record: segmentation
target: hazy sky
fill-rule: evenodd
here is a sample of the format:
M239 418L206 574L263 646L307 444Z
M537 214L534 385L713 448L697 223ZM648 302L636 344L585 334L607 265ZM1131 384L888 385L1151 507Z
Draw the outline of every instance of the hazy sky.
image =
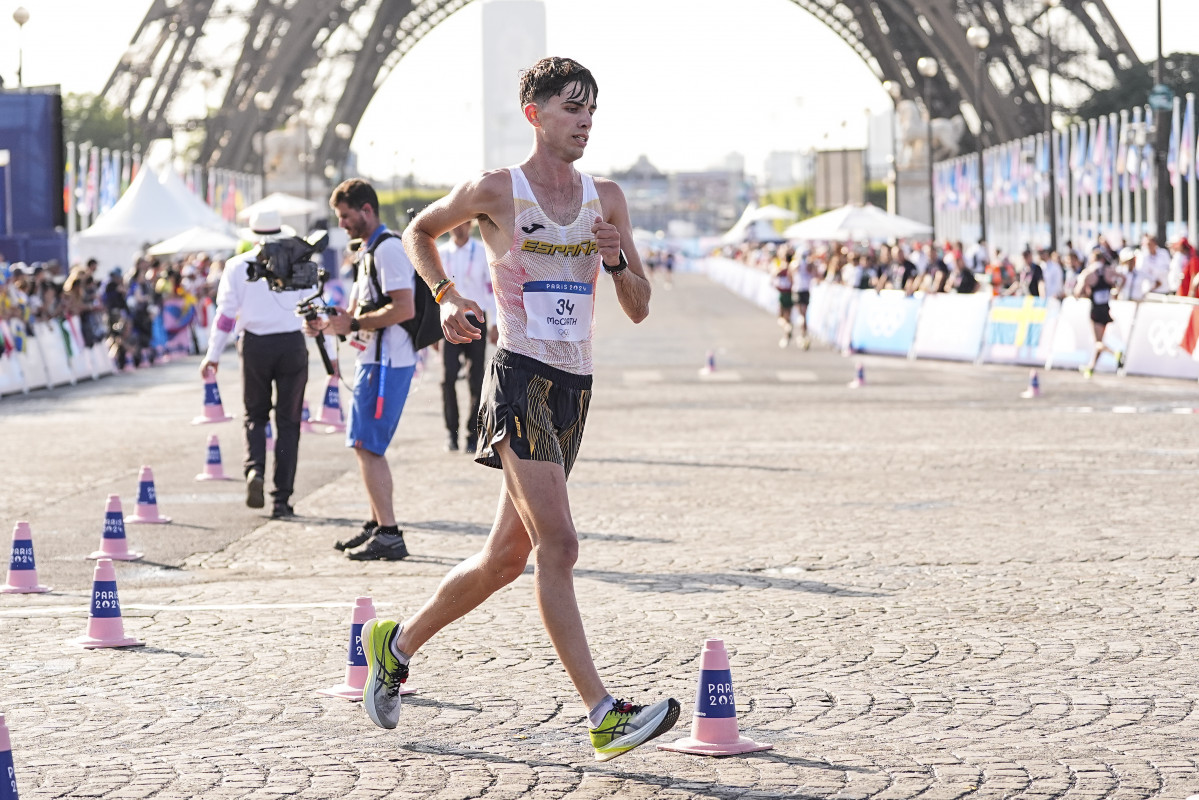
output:
M865 65L834 33L789 0L546 0L549 52L576 58L595 73L601 89L595 129L581 168L599 173L629 165L642 153L662 169L702 169L735 151L745 155L750 172L758 172L769 151L865 144L865 110L882 111L891 103ZM364 173L380 176L414 171L419 181L455 181L481 168L481 12L474 2L437 27L401 62L371 104L353 141ZM70 92L100 91L151 2L146 0L20 0L31 16L23 31L24 77L27 85L58 83ZM1142 60L1154 58L1156 19L1151 0L1106 0ZM1195 50L1194 32L1199 29L1199 0L1163 0L1164 51ZM17 29L10 16L19 3L7 0L0 8L0 76L15 86Z

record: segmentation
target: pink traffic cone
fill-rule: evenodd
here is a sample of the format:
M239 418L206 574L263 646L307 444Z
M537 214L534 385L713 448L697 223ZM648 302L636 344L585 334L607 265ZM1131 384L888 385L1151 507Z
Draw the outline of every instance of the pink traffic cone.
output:
M323 689L317 690L318 693L353 701L361 701L369 669L361 640L361 631L364 623L376 616L371 597L357 597L352 612L348 657L344 680L342 684ZM400 695L407 695L415 693L415 689L401 688Z
M305 433L313 433L315 430L312 424L312 419L309 408L308 402L305 400L302 407L301 426L301 431Z
M716 371L715 354L715 350L709 350L706 356L705 365L700 370L700 374L711 374Z
M855 377L848 385L849 388L861 388L866 384L864 373L864 365L860 361L856 363Z
M335 374L330 377L326 390L321 415L317 422L326 426L326 433L345 431L345 424L340 404L340 396L338 376Z
M17 521L14 528L10 564L5 585L0 587L0 593L42 593L50 591L50 587L39 585L35 562L30 523L24 521ZM3 774L0 772L0 787L3 783Z
M18 800L17 785L15 777L15 769L11 749L10 735L5 720L4 714L0 712L0 797L4 800Z
M740 735L727 653L722 639L706 639L701 655L700 672L691 736L668 744L658 744L659 749L693 754L716 756L747 753L771 749L772 745L758 743Z
M192 424L204 424L226 422L233 418L226 414L224 410L215 376L211 375L205 379L203 409L201 415L193 418Z
M1024 399L1031 399L1040 397L1041 393L1038 372L1035 368L1030 371L1028 388L1020 395Z
M151 469L147 466L143 466L140 471L139 478L138 500L135 513L125 518L126 523L162 524L171 522L169 517L161 516L157 509L155 485Z
M93 586L86 634L72 642L86 649L110 647L144 646L145 643L125 635L120 609L115 572L112 561L107 558L102 558L97 561L94 573Z
M275 440L271 423L267 421L265 430L266 442L266 450L269 452L274 452L275 444Z
M196 475L194 480L201 481L228 481L234 478L224 475L218 436L210 435L207 442L206 460L204 472Z
M141 559L144 553L128 551L125 527L125 520L122 516L122 508L120 499L118 495L113 494L108 496L106 507L105 519L100 549L89 554L88 559L111 559L129 561Z

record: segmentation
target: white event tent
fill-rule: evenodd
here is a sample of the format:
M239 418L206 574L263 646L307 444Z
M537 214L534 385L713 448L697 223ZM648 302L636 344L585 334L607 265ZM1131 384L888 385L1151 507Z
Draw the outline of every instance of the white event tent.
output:
M933 230L926 224L899 216L867 203L863 204L849 204L829 212L795 223L784 230L783 236L789 240L826 241L856 241L902 239L929 235Z
M720 239L723 245L749 243L780 242L785 239L775 229L768 214L764 217L759 215L760 209L756 202L751 202L747 206L738 220ZM777 208L769 205L768 209Z
M196 227L231 235L235 234L234 226L223 218L192 191L188 189L174 169L167 168L161 171L160 182L171 194L186 213L189 227Z
M72 262L95 258L100 262L102 274L115 267L126 269L132 266L137 255L151 245L168 239L190 229L198 227L231 235L231 226L212 211L183 185L181 180L168 168L164 179L151 167L143 164L130 186L114 206L99 216L91 226L73 236L70 242Z

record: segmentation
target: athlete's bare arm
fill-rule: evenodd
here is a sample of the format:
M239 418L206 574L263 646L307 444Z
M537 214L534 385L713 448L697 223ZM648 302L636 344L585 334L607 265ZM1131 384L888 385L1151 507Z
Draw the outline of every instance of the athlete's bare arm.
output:
M605 264L613 265L618 264L623 243L628 268L613 276L618 299L626 315L636 324L648 317L651 285L647 279L634 242L631 222L626 199L620 187L612 181L596 178L595 182L604 216L603 223L597 220L592 229Z
M437 238L463 222L478 219L489 259L493 260L511 247L512 227L514 222L510 176L506 170L496 170L459 184L445 197L435 202L419 213L403 233L403 243L418 275L433 289L446 277L436 246ZM482 334L465 319L469 310L478 320L486 319L483 311L473 299L463 297L452 286L442 299L441 310L442 328L448 342L460 344L479 338Z

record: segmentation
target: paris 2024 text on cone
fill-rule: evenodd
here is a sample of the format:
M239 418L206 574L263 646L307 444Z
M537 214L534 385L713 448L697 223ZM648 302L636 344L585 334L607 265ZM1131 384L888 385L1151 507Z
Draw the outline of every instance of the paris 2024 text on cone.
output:
M50 591L50 587L39 585L38 580L32 538L31 525L26 521L17 521L14 527L9 569L5 585L0 586L0 593L42 593Z
M160 515L157 507L156 492L153 474L149 466L144 466L140 469L137 507L134 514L126 517L126 523L162 524L171 522L171 518Z
M144 642L126 636L123 627L114 566L110 559L104 558L98 560L95 567L87 630L85 635L74 640L73 643L86 649L118 647L144 646Z
M860 361L856 363L855 372L855 378L848 383L848 388L861 388L865 386L866 382L864 372L864 365Z
M705 641L700 661L700 671L691 736L671 743L658 745L659 749L699 755L717 756L741 754L771 749L772 745L758 743L740 735L728 656L722 639L709 639Z
M18 794L13 757L11 751L10 735L7 727L4 714L0 712L0 800L18 800Z
M320 416L316 423L325 426L326 433L340 432L345 430L345 423L340 402L339 376L335 373L329 379Z
M1039 376L1037 371L1034 367L1030 372L1028 388L1020 395L1024 399L1032 399L1040 397L1041 391Z
M351 617L349 648L344 683L317 691L318 693L353 701L362 701L363 694L369 669L361 641L361 631L365 622L377 616L370 597L358 597L355 601ZM401 688L400 695L415 694L415 689Z
M89 554L88 559L109 559L125 561L140 560L144 554L140 552L136 552L128 550L125 527L125 521L122 515L122 508L120 499L118 495L108 495L106 506L105 518L100 549Z
M234 479L224 474L218 437L214 434L209 436L207 441L206 456L204 471L196 475L195 480L200 481L229 481Z
M202 414L192 419L192 424L206 424L226 422L232 420L231 416L226 414L224 410L215 376L211 375L205 379L204 388L204 397Z

